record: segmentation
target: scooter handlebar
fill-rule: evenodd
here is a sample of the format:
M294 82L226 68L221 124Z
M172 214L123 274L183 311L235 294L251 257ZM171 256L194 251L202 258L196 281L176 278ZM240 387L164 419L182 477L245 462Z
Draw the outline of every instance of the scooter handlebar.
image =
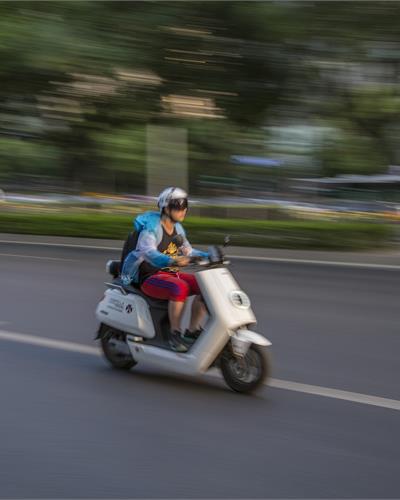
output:
M214 266L216 265L225 264L225 265L229 264L229 261L225 259L223 252L218 246L214 246L209 248L208 254L207 258L199 256L190 257L190 265L194 265L204 267Z

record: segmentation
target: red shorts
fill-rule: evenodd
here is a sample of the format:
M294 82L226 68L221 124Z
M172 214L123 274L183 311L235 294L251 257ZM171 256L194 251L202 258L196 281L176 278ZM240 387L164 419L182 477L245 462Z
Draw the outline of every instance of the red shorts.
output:
M154 298L183 302L189 295L200 295L200 290L194 275L180 272L174 273L159 271L158 272L146 279L141 286L141 291L147 295Z

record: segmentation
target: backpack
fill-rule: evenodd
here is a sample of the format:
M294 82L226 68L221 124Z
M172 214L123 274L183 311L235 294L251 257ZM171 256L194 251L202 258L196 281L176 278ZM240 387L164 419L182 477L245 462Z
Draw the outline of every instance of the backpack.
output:
M125 259L132 250L135 250L137 243L139 235L138 231L134 231L129 233L127 238L123 246L120 260L112 260L108 261L107 266L108 272L115 278L120 277Z
M135 230L128 234L128 236L124 244L120 260L120 270L122 270L123 265L126 258L128 254L132 251L136 249L137 244L139 236L139 232Z

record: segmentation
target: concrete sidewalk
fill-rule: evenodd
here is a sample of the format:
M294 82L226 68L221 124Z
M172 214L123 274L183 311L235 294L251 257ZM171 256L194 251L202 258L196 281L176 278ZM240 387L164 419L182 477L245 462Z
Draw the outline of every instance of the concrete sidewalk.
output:
M263 260L280 261L295 261L317 263L350 263L358 264L390 266L400 266L400 247L394 247L390 249L359 252L318 251L310 250L292 250L282 249L240 247L228 246L226 254L231 257L252 258ZM14 234L0 233L0 244L13 244L46 246L75 247L89 248L101 250L121 250L123 245L123 241L103 239L60 237ZM200 249L207 249L206 245L195 245Z

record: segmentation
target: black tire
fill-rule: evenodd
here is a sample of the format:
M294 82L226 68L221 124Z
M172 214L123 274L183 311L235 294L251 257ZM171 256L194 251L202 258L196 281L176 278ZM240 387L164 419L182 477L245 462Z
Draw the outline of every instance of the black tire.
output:
M130 353L128 354L117 350L113 345L114 341L126 342L126 335L120 332L118 332L110 328L103 335L101 339L101 347L104 355L107 360L114 368L122 370L129 370L138 363L133 359Z
M221 369L223 377L228 386L233 390L240 393L248 393L254 391L262 385L270 375L270 363L268 354L265 348L252 344L243 358L236 357L230 349L225 349L221 357Z

